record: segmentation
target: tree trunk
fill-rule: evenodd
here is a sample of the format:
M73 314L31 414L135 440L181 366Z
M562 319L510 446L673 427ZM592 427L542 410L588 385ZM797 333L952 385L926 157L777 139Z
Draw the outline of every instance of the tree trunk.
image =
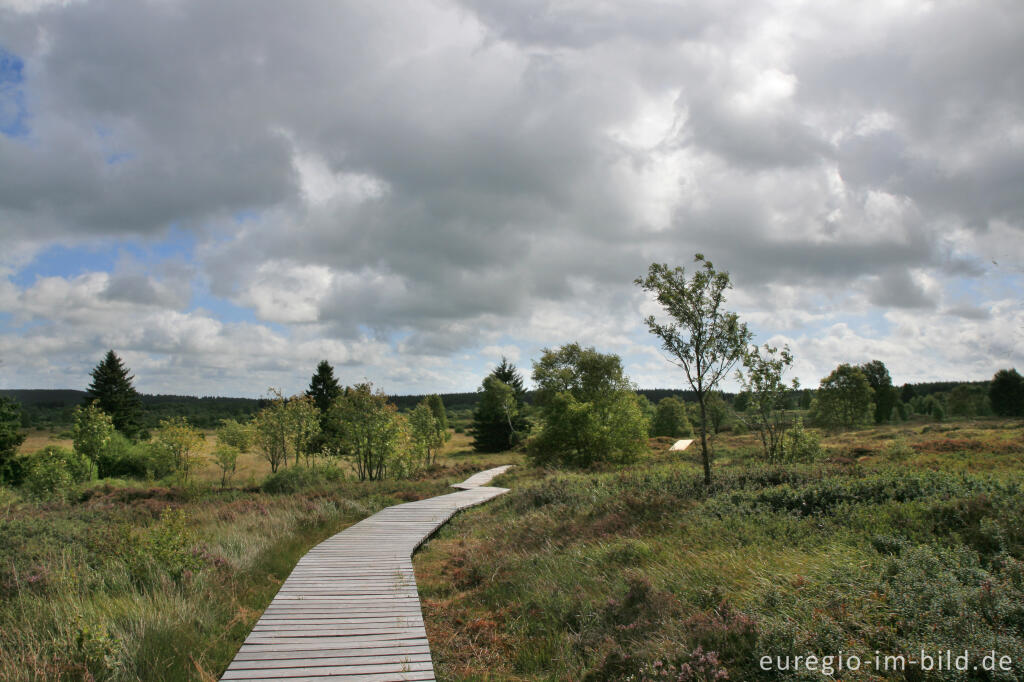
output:
M704 472L704 484L708 487L711 483L711 477L710 460L708 450L706 434L707 432L707 423L705 405L705 396L701 393L698 397L700 406L701 416L701 440L702 456Z

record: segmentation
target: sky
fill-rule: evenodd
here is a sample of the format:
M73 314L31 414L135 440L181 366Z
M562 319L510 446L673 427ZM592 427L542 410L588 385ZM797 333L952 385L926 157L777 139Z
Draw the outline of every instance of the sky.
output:
M883 360L896 383L989 378L1000 368L1024 365L1024 4L1017 0L851 1L455 0L398 1L0 0L0 388L82 388L108 348L125 359L141 392L241 396L301 392L322 358L345 384L369 380L388 393L471 391L504 355L528 375L543 349L575 342L621 356L628 376L640 387L682 387L686 381L642 322L660 307L634 283L654 261L691 269L698 251L732 277L726 307L748 323L758 344L789 345L795 358L792 375L812 388L838 364Z

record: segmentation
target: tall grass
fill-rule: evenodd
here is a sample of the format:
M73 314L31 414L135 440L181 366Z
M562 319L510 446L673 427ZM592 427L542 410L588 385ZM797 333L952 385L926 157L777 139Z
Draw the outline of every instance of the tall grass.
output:
M363 483L307 480L288 488L290 494L271 494L257 489L224 491L198 485L190 489L102 484L81 491L71 499L36 503L6 489L0 490L0 680L210 680L218 677L298 559L314 544L388 505L440 494L454 478L450 469L439 468L434 477L418 481Z
M992 648L1014 659L1013 672L965 679L1021 679L1024 675L1024 493L1020 477L1024 432L1019 423L991 429L985 422L952 424L956 432L922 432L921 427L886 427L825 439L826 452L818 463L761 466L747 437L723 437L719 443L715 483L707 489L692 462L658 453L631 469L569 473L518 469L508 475L513 492L447 526L415 559L439 680L644 680L765 679L757 664L761 655L906 653L924 648L969 650L976 662ZM777 673L789 679L823 679L820 673ZM879 679L864 669L841 679ZM957 679L946 672L934 679Z

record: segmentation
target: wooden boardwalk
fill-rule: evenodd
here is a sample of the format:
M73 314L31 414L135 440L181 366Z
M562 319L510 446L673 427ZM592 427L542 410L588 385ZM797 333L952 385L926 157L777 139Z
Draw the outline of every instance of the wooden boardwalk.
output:
M334 680L338 682L379 682L405 680L435 680L411 559L416 548L460 509L479 504L504 493L508 489L484 486L494 477L506 470L507 466L481 472L455 487L465 488L455 493L389 507L329 538L312 549L297 564L222 676L222 680Z

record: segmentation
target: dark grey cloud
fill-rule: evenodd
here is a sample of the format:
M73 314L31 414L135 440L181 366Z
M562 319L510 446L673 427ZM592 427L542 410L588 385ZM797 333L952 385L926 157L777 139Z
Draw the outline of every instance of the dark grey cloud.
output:
M0 46L24 58L28 137L0 137L0 230L16 245L160 238L173 226L196 235L195 263L175 274L130 267L99 280L0 295L37 315L65 294L108 314L118 305L148 309L153 328L119 337L148 349L216 355L241 332L186 312L196 282L273 323L310 335L306 354L332 348L352 368L388 343L444 357L495 342L502 333L539 334L564 315L567 332L581 329L580 299L605 306L619 329L635 318L639 297L632 281L654 260L687 265L698 250L729 271L745 299L797 320L799 304L771 298L787 287L803 287L837 303L814 313L842 318L844 302L909 315L928 312L972 320L984 301L948 302L953 281L984 278L991 253L1016 273L1010 236L1024 231L1024 48L1019 38L1024 12L1018 2L799 4L789 9L739 2L507 3L477 0L411 4L394 1L314 3L99 0L48 6L37 12L0 11ZM266 330L258 343L269 354L286 343ZM283 371L261 357L253 366L261 372Z

